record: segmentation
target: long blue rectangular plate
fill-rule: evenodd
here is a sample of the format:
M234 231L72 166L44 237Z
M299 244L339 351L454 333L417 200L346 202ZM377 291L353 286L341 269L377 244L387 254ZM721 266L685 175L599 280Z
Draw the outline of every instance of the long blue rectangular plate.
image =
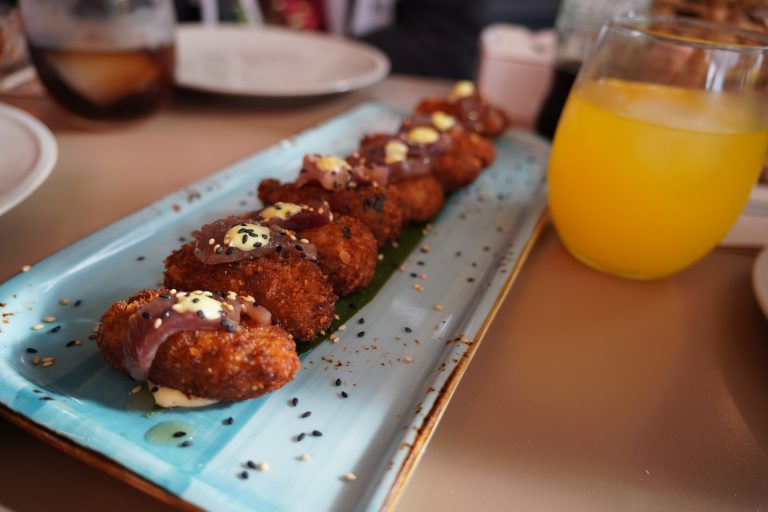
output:
M195 410L170 410L154 413L135 407L134 382L103 363L94 342L87 338L106 307L144 287L156 287L162 277L162 260L201 223L259 206L253 190L264 177L293 180L305 152L346 153L353 151L363 133L396 128L402 115L379 103L367 103L251 157L163 199L62 250L0 286L0 404L34 428L91 454L101 454L116 468L126 468L131 484L145 480L192 506L217 511L391 510L491 319L509 287L542 224L545 207L544 175L549 146L529 134L512 130L497 141L498 159L473 185L453 195L418 249L414 250L374 298L351 318L337 343L323 342L306 356L296 379L275 393L256 400ZM152 427L171 420L186 423L194 444L185 448L148 442L144 436ZM248 460L268 463L268 471L250 471L248 480L239 476ZM53 357L54 365L33 364L33 357ZM57 318L42 329L33 329L46 315ZM297 442L299 432L322 432Z

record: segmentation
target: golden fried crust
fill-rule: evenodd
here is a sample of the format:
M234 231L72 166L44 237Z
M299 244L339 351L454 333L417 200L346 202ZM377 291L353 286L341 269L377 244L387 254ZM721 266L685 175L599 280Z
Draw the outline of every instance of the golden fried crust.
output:
M459 189L472 183L484 168L492 163L495 158L495 149L491 141L477 134L460 130L451 130L452 145L450 149L434 157L432 161L432 172L441 184L446 193Z
M361 186L353 189L349 188L342 189L332 194L329 203L333 212L347 215L356 218L365 224L377 240L379 247L387 246L396 240L408 219L408 208L397 189L389 185L384 187Z
M305 204L310 201L315 200L324 200L329 202L333 192L327 190L318 184L310 183L300 187L293 183L282 184L278 181L273 179L265 179L259 184L258 191L258 196L265 205L269 205L279 202L288 202L300 204Z
M217 331L193 331L177 333L169 337L159 348L149 373L149 380L156 384L176 389L190 395L216 400L227 401L250 399L278 389L294 377L300 366L294 342L282 328L275 326L257 326L245 315L237 333ZM121 371L125 371L123 360L123 345L128 327L128 319L139 307L167 290L145 290L125 302L117 302L103 315L96 340L104 358Z
M298 340L310 341L329 327L333 319L336 297L326 277L315 262L302 259L291 252L287 259L278 256L249 259L227 264L205 265L194 256L194 243L188 243L170 255L165 261L165 286L182 290L234 291L241 294L254 296L257 303L270 311L276 324L282 327Z
M300 235L308 240L317 247L319 268L327 275L336 294L343 296L354 292L366 286L372 278L377 262L377 242L370 230L360 221L347 215L335 215L332 222L323 226L303 230Z
M345 188L332 192L325 190L319 185L313 183L298 187L294 183L282 184L272 179L262 181L257 194L264 204L273 204L280 201L286 202L305 203L312 199L325 199L329 204L333 212L347 215L362 221L374 235L380 247L386 246L396 239L408 219L408 208L397 189L391 186L377 187L364 185L353 188Z
M444 193L440 183L433 175L426 175L393 183L391 186L398 190L402 197L404 202L408 205L409 216L409 220L417 222L424 222L434 219L443 207L444 201Z
M510 123L505 113L500 109L489 105L483 114L478 125L483 127L477 133L485 137L492 138L498 137L506 130ZM437 111L441 111L457 118L461 121L461 112L454 104L445 99L439 98L428 98L421 101L415 109L415 113L422 114L431 114Z

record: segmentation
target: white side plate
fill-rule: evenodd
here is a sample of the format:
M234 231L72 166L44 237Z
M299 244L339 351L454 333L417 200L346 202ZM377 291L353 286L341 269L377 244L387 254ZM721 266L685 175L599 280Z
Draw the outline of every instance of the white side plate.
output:
M279 28L266 27L218 26L210 27L193 25L180 27L177 32L176 84L183 87L215 93L264 97L300 97L345 92L368 86L382 80L389 72L389 60L381 51L367 45L338 37Z
M0 214L5 213L26 198L43 183L56 163L58 152L56 140L46 126L22 110L0 103Z

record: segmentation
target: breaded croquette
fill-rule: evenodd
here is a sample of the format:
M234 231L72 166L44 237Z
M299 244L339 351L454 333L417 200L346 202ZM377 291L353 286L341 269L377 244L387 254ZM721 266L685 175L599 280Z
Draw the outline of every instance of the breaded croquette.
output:
M144 357L146 376L154 386L160 386L179 391L185 395L215 401L232 401L253 398L278 389L293 378L300 365L294 342L284 330L279 327L243 314L238 324L230 323L220 326L221 320L207 320L212 325L205 325L205 318L195 312L203 309L185 311L180 307L185 299L214 302L214 294L197 296L179 293L179 300L173 290L144 290L125 301L116 302L102 317L96 340L104 358L121 371L137 371L129 356L135 349L143 351L154 349L150 358ZM164 329L171 329L151 346L147 346L147 340ZM150 314L154 305L159 308L154 315ZM148 327L143 331L139 328L145 323ZM179 318L186 314L188 318Z
M282 327L298 340L309 342L330 326L333 319L336 297L326 277L315 262L301 257L298 251L281 250L273 255L220 264L210 265L203 263L195 254L195 243L187 243L170 255L165 261L165 286L182 290L231 290L237 293L254 297L257 303L270 311L276 324Z

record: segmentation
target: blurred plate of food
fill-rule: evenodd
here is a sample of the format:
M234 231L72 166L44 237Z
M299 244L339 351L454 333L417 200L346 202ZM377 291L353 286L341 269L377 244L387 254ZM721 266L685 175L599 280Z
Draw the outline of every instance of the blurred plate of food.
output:
M20 109L0 103L0 214L4 213L25 199L43 183L56 163L58 152L56 140L48 128L39 121Z
M359 89L373 84L386 77L390 66L388 58L377 49L365 44L338 37L274 27L218 26L183 25L177 31L177 58L175 79L178 86L195 90L230 95L264 97L303 97L339 93Z

